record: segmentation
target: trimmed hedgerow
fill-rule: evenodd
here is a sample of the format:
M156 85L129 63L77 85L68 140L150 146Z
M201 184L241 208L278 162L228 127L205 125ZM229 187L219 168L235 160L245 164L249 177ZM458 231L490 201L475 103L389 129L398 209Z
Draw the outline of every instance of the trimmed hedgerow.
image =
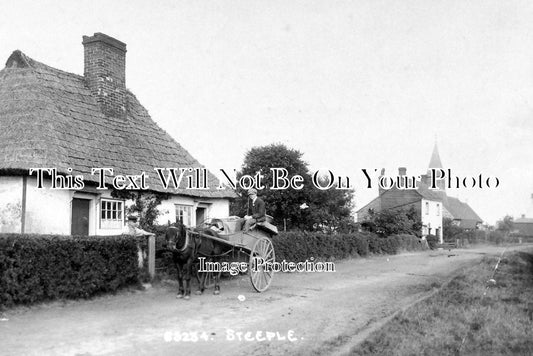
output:
M381 237L369 232L359 232L347 234L328 234L313 232L289 231L272 237L277 262L283 260L295 262L304 261L312 257L316 260L334 260L352 257L364 257L370 254L395 254L401 251L419 251L427 249L427 245L415 236L406 234L394 235L387 237ZM173 265L170 254L166 253L161 249L163 236L157 236L158 253L156 253L158 269L167 273L173 270Z
M409 251L415 251L426 250L427 246L425 242L421 241L421 239L415 236L406 234L401 234L397 235L391 236L398 240L400 250Z
M7 234L0 234L0 307L6 307L18 304L28 304L61 298L86 298L102 292L113 292L124 286L139 283L140 271L138 267L138 249L136 239L130 236L82 237L48 235Z
M369 254L397 254L400 250L411 251L423 250L427 247L422 243L418 237L410 235L395 235L383 238L368 232L361 232L349 234L328 234L300 232L284 232L272 238L277 261L287 260L288 261L303 261L312 257L316 259L325 260L339 259L358 256L366 256Z

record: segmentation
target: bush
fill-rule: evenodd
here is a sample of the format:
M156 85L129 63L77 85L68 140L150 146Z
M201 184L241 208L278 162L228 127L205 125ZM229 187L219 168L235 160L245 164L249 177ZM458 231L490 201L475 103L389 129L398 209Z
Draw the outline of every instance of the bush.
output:
M468 243L473 244L483 242L485 241L485 231L477 230L468 230L455 225L454 225L452 220L448 218L443 218L443 236L444 242L451 243L456 243L458 239L460 247Z
M433 250L436 249L438 244L439 240L437 236L431 234L426 236L426 240L428 244L429 248Z
M405 251L417 251L426 250L427 246L419 237L407 234L398 234L400 235L396 235L390 236L397 239L399 244L399 249Z
M371 239L371 234L367 234L368 236L361 235L359 238L353 240L355 247L354 252L356 252L358 256L364 257L368 255L370 251L369 250L369 241L368 243L369 235Z
M489 241L493 243L500 244L504 242L505 238L504 233L498 230L496 231L491 231L489 234Z
M379 212L369 211L369 213L365 220L361 222L361 227L367 231L375 233L382 237L387 237L396 234L411 234L415 235L418 234L422 226L418 215L413 205L408 210L398 209L385 209Z
M80 237L46 235L0 234L0 308L20 304L27 304L61 298L86 298L102 292L113 292L124 286L139 283L140 273L138 266L138 241L130 236Z
M456 235L466 232L464 231L466 230L454 224L453 220L449 218L444 217L442 222L443 226L443 241L447 243L455 243L457 238L460 238Z
M387 254L394 254L398 253L400 246L399 240L396 238L391 236L386 238L379 239L380 243L380 253Z

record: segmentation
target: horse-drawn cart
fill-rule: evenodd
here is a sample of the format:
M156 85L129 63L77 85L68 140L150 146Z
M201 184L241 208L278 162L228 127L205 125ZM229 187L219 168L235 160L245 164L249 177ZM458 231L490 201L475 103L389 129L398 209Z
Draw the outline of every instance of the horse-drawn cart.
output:
M274 271L270 267L275 261L275 254L272 242L271 237L278 234L277 227L271 224L272 218L267 215L267 221L255 224L247 231L242 230L243 219L238 217L220 218L213 219L203 228L189 232L195 235L206 238L226 246L225 256L230 252L238 251L243 252L249 256L248 271L253 288L258 292L262 292L268 289L272 281Z

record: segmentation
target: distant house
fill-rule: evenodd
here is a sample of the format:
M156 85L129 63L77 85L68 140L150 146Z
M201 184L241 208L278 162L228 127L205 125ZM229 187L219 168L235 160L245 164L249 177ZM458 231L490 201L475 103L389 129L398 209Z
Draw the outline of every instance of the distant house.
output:
M126 201L111 195L112 189L97 189L99 175L92 175L91 168L113 167L114 175L139 175L144 171L147 175L148 192L168 194L159 207L162 214L159 218L160 223L173 222L181 218L187 225L195 225L210 217L229 215L229 201L236 196L233 190L217 190L218 180L210 173L206 173L208 189L187 189L185 177L178 189L165 189L153 168L178 168L203 167L186 150L155 123L146 110L125 86L125 44L102 33L96 33L92 36L83 36L84 56L84 76L62 71L33 60L19 50L12 52L0 74L0 232L50 233L59 234L103 235L120 234L125 222ZM43 190L37 187L36 174L29 175L30 168L57 168L57 172L64 177L83 175L84 188L51 189L51 177L46 178ZM106 177L105 184L110 187L113 177Z
M483 221L471 207L466 203L462 202L457 198L445 196L443 200L444 211L443 216L451 219L453 224L462 228L469 230L473 230L478 229Z
M513 231L514 234L525 236L529 236L533 237L533 218L527 218L523 214L522 217L517 219L513 221L514 230Z
M447 196L445 188L445 182L442 180L436 180L437 189L430 189L429 174L421 175L421 179L417 183L417 189L399 189L395 187L388 189L379 189L378 197L357 211L357 221L362 222L368 215L369 210L378 211L389 209L409 208L410 206L414 206L421 219L422 225L422 237L431 234L436 235L442 243L443 239L442 222L444 218L450 218L454 224L466 229L476 229L483 221L468 204L463 202L456 198ZM428 167L428 171L432 168L443 168L437 146L435 143ZM406 176L406 169L403 167L399 169L399 176Z
M533 237L533 194L531 194L531 203L529 209L526 214L522 214L520 218L515 219L513 222L514 228L513 233L524 236L529 236Z
M368 216L370 211L378 212L384 210L402 210L406 211L413 207L422 224L422 229L421 234L424 237L430 234L435 235L442 241L442 222L443 206L440 195L433 191L426 188L412 189L399 189L395 186L390 189L379 189L379 196L357 211L357 221L360 222L365 220ZM406 176L406 169L402 166L399 170L399 176Z
M441 199L438 199L442 202L443 214L442 213L443 218L448 218L452 220L453 224L465 229L476 229L483 221L468 204L460 201L458 198L448 196L446 192L444 180L436 180L437 189L430 189L429 173L429 169L439 169L443 168L438 150L437 144L435 144L428 167L428 174L421 176L421 181L419 185L419 189L429 189Z

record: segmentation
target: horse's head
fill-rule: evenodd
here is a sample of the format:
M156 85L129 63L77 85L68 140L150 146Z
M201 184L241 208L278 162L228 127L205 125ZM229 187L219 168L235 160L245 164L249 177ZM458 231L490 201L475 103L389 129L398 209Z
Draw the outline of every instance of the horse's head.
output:
M167 249L174 251L183 247L186 241L187 231L186 227L182 222L177 222L168 228L165 233L165 238Z

